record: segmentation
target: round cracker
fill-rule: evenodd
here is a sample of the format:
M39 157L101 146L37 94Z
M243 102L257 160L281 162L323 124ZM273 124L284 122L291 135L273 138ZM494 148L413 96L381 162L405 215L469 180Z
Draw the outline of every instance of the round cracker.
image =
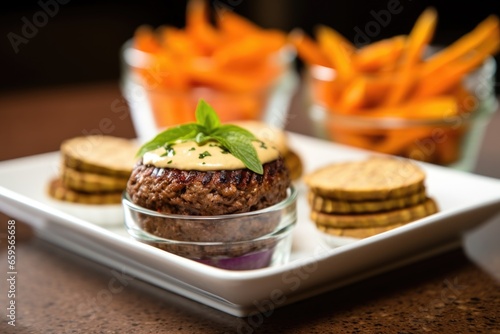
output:
M342 237L359 238L359 239L368 237L384 232L388 231L406 224L394 224L394 225L374 227L358 228L336 228L328 226L321 226L323 225L318 226L318 229L323 232L330 235L338 236Z
M342 201L324 197L316 194L310 191L308 195L308 200L311 206L312 210L325 213L366 213L386 211L408 207L421 203L427 198L425 187L412 194L397 198L391 198L382 200L362 201Z
M128 177L114 176L105 175L93 173L77 171L77 170L64 166L61 167L61 179L63 184L68 188L85 192L120 192L125 189L128 181Z
M58 178L54 178L49 182L47 191L50 197L58 200L82 204L117 204L121 203L122 192L100 193L89 193L79 192L68 188L63 185L62 181Z
M364 160L329 165L305 176L306 183L314 193L326 197L339 200L359 201L370 200L378 200L401 197L413 193L424 186L425 174L420 167L413 162L407 159L388 157L372 157L372 158Z
M134 141L127 139L109 136L96 135L94 136L86 136L73 138L65 141L61 144L61 150L63 163L68 167L85 172L109 175L115 175L125 177L129 176L136 162L136 154L139 148Z
M394 210L374 213L356 214L340 214L324 213L316 211L311 211L310 217L316 224L336 228L361 228L380 227L398 224L402 224L422 218L437 212L438 208L436 203L432 198L427 198L424 202L410 207Z

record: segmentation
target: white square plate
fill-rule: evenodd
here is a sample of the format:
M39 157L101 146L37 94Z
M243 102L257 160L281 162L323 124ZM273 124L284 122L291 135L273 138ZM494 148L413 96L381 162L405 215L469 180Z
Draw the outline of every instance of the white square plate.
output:
M123 225L103 224L121 220L121 211L115 207L107 211L96 208L69 213L45 195L48 181L57 174L60 156L58 152L0 162L0 211L33 224L40 237L104 264L161 287L236 316L244 316L256 311L264 312L353 282L449 249L460 245L461 237L464 232L479 225L500 211L500 180L457 171L427 164L420 164L427 174L426 185L430 196L436 200L441 212L381 234L334 248L325 246L310 219L304 184L296 184L300 191L298 203L298 223L294 231L291 261L283 265L250 271L231 271L210 267L160 250L133 240L127 235ZM302 156L306 173L328 163L361 159L367 156L367 152L296 134L289 133L290 146ZM83 217L80 212L91 212L93 218Z

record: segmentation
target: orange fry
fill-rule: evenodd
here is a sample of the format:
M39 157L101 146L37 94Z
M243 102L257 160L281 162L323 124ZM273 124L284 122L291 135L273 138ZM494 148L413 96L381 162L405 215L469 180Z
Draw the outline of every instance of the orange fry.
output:
M406 96L409 90L414 84L414 77L412 74L412 67L420 61L423 51L432 38L437 22L437 13L433 8L429 8L422 13L418 19L408 38L407 45L402 56L401 71L400 81L396 83L392 90L390 91L385 103L386 105L393 106L402 101Z
M158 33L162 48L163 48L164 52L172 53L184 57L189 57L201 53L201 51L193 40L189 36L185 31L177 28L171 27L162 27L158 29Z
M293 29L289 35L289 40L295 47L301 59L302 59L307 63L311 65L314 64L329 67L331 67L331 62L325 55L315 42L306 35L302 30L298 29Z
M186 30L194 40L198 42L200 46L204 49L207 54L217 47L219 43L219 35L217 31L210 23L208 19L208 9L206 1L202 0L190 0L188 3L186 15Z
M336 122L332 122L327 125L330 135L330 139L337 142L343 143L343 144L361 148L368 149L372 148L372 143L369 136L362 132L357 129L352 129L344 127L335 123Z
M385 133L385 137L382 141L375 142L371 148L368 148L375 151L388 154L399 155L406 148L413 145L420 139L425 138L429 136L432 128L424 127L419 128L401 129L387 130Z
M365 97L366 97L365 107L373 107L381 104L390 88L392 87L393 81L392 75L383 73L379 75L367 76Z
M393 117L411 119L441 119L444 117L450 116L458 114L458 107L456 99L452 96L444 96L420 101L410 102L394 107L380 107L371 109L364 114L374 117Z
M352 65L349 51L349 47L346 48L339 34L332 29L328 27L324 26L320 26L317 33L318 39L320 46L323 51L329 58L334 67L338 72L340 78L344 79L349 78L355 74L355 71Z
M238 38L244 35L258 32L262 29L250 21L234 12L230 11L225 11L216 17L217 24L220 30L225 36L229 36L233 38Z
M243 76L227 70L226 72L212 68L196 67L196 66L189 69L189 74L193 82L197 85L207 87L214 87L221 90L231 92L242 92L255 91L260 85L258 81L253 78L249 80L248 76Z
M420 16L410 34L408 40L407 49L404 55L403 66L408 67L420 61L422 56L423 52L432 38L434 33L437 22L437 12L432 7L424 11Z
M499 21L498 17L491 15L480 23L474 30L464 36L448 47L438 52L429 58L423 68L422 75L425 76L429 76L453 61L462 57L482 44L489 42L493 38L498 39L499 29Z
M367 83L363 76L359 76L353 79L351 83L347 85L339 102L340 104L340 110L352 111L353 110L359 109L364 107Z
M240 64L251 63L256 61L260 61L264 58L263 55L268 55L274 52L276 52L286 44L286 38L283 33L275 31L275 32L268 31L266 34L259 33L252 33L232 43L224 45L216 50L213 55L213 61L219 66L225 66L229 64Z
M358 50L358 51L354 56L355 67L360 71L369 72L380 70L384 68L385 66L394 64L400 56L405 46L406 36L395 36L393 38L382 40L366 46Z
M152 28L146 25L142 25L135 30L133 42L136 49L146 52L154 53L158 51L160 47Z
M440 70L433 77L428 77L421 81L412 99L420 99L446 93L460 82L467 73L469 73L480 65L488 56L497 52L500 48L500 40L498 37L495 41L484 45L469 57L462 61L454 61L453 66L449 66ZM436 81L435 76L440 79Z
M342 50L346 53L347 57L351 57L356 51L357 50L355 46L347 39L341 34L335 30L333 29L328 28L329 32L328 32L331 36L333 38L338 42L341 47ZM322 29L321 25L318 29Z

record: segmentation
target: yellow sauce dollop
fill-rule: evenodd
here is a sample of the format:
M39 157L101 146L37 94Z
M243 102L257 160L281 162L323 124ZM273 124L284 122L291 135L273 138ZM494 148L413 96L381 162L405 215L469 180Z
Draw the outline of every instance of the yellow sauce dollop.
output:
M148 165L152 165L162 168L172 168L184 170L198 170L202 171L215 170L233 170L246 168L243 162L231 154L218 143L213 141L200 145L192 141L180 142L148 152L143 155L143 164ZM278 159L280 153L273 143L266 141L256 141L252 143L256 150L259 159L262 164Z

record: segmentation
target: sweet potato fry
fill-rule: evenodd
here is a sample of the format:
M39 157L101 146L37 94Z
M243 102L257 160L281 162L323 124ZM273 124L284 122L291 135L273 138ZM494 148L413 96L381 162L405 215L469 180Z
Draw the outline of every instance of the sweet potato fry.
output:
M392 74L382 73L377 75L372 75L366 76L366 91L365 93L366 101L364 104L365 108L369 108L381 105L387 93L392 86L394 80Z
M156 122L159 126L163 126L175 124L180 124L194 121L194 114L189 112L192 108L192 103L181 94L164 94L158 91L148 92L148 97L153 110Z
M396 36L392 38L379 41L368 45L358 50L358 51L354 56L354 62L355 66L359 71L366 72L372 72L380 70L389 65L393 65L400 56L404 48L406 40L406 36Z
M409 102L393 107L385 107L373 108L363 113L369 116L382 118L389 117L409 119L442 119L445 117L455 115L458 113L458 107L456 99L452 96L442 96L413 102Z
M401 155L404 149L412 145L420 139L425 138L430 136L432 129L427 127L420 127L418 128L413 128L405 129L407 128L397 129L389 129L385 131L384 138L373 143L372 147L368 148L375 151L395 155Z
M385 102L385 105L392 106L396 105L403 100L407 96L408 92L415 84L413 69L414 65L420 62L424 50L432 38L437 21L437 13L432 7L424 11L420 16L417 21L408 38L406 47L403 53L400 68L401 66L399 81L389 93Z
M217 24L219 28L221 33L225 36L231 39L237 39L244 35L260 32L262 29L250 21L232 11L225 11L216 17Z
M349 46L347 47L343 44L343 40L339 37L340 35L331 28L324 26L320 26L317 31L317 36L320 47L330 60L331 63L338 72L339 79L343 80L348 79L355 74L355 70L352 64L349 52Z
M437 12L432 8L427 8L420 16L417 21L408 38L407 49L403 57L403 66L408 67L413 65L421 60L423 52L433 37L437 21Z
M189 0L186 15L186 30L190 36L194 39L207 55L211 53L218 45L220 40L218 32L210 23L208 19L208 9L206 1L202 0Z
M474 30L464 36L448 47L431 56L425 64L422 70L422 76L427 77L432 75L452 62L464 56L482 44L490 42L495 39L498 40L499 22L498 17L491 15L480 23Z
M341 34L335 30L327 27L329 31L329 33L339 44L341 48L347 56L347 57L351 57L357 50L356 46L353 44ZM319 26L318 29L321 30L323 26Z
M161 48L151 26L143 25L137 28L134 34L133 43L133 47L138 50L150 53L155 53Z
M462 80L467 73L469 73L480 65L490 55L498 51L500 47L500 38L481 46L471 55L464 60L453 61L453 66L448 66L441 69L433 77L427 76L422 79L414 95L413 99L420 99L441 94L447 93ZM435 76L440 79L436 81Z
M362 132L357 129L352 129L341 126L332 122L327 125L329 139L343 144L366 149L371 149L373 145L370 135L366 135Z
M192 81L196 86L211 87L228 92L238 92L242 93L247 92L252 92L259 89L261 85L255 77L251 77L252 74L247 73L246 77L232 71L225 71L215 68L194 67L189 70L189 75ZM259 77L257 73L253 73L257 78Z
M284 46L286 42L286 38L283 33L276 31L270 31L263 35L261 32L251 33L246 36L241 38L233 43L224 45L214 51L212 58L215 64L222 67L227 66L230 64L238 66L251 64L257 61L262 61L264 55L269 55L276 52Z
M328 67L332 66L330 61L325 55L315 42L306 35L302 30L298 29L294 29L289 35L289 40L295 47L301 59L310 65L319 65Z
M345 87L345 91L343 91L341 98L339 102L339 110L344 110L348 112L355 110L358 110L364 107L366 91L366 85L367 87L366 79L362 76L357 76Z
M186 31L173 27L160 27L157 34L160 41L163 52L175 54L184 57L190 57L193 55L200 54L201 51L192 38L190 38Z

